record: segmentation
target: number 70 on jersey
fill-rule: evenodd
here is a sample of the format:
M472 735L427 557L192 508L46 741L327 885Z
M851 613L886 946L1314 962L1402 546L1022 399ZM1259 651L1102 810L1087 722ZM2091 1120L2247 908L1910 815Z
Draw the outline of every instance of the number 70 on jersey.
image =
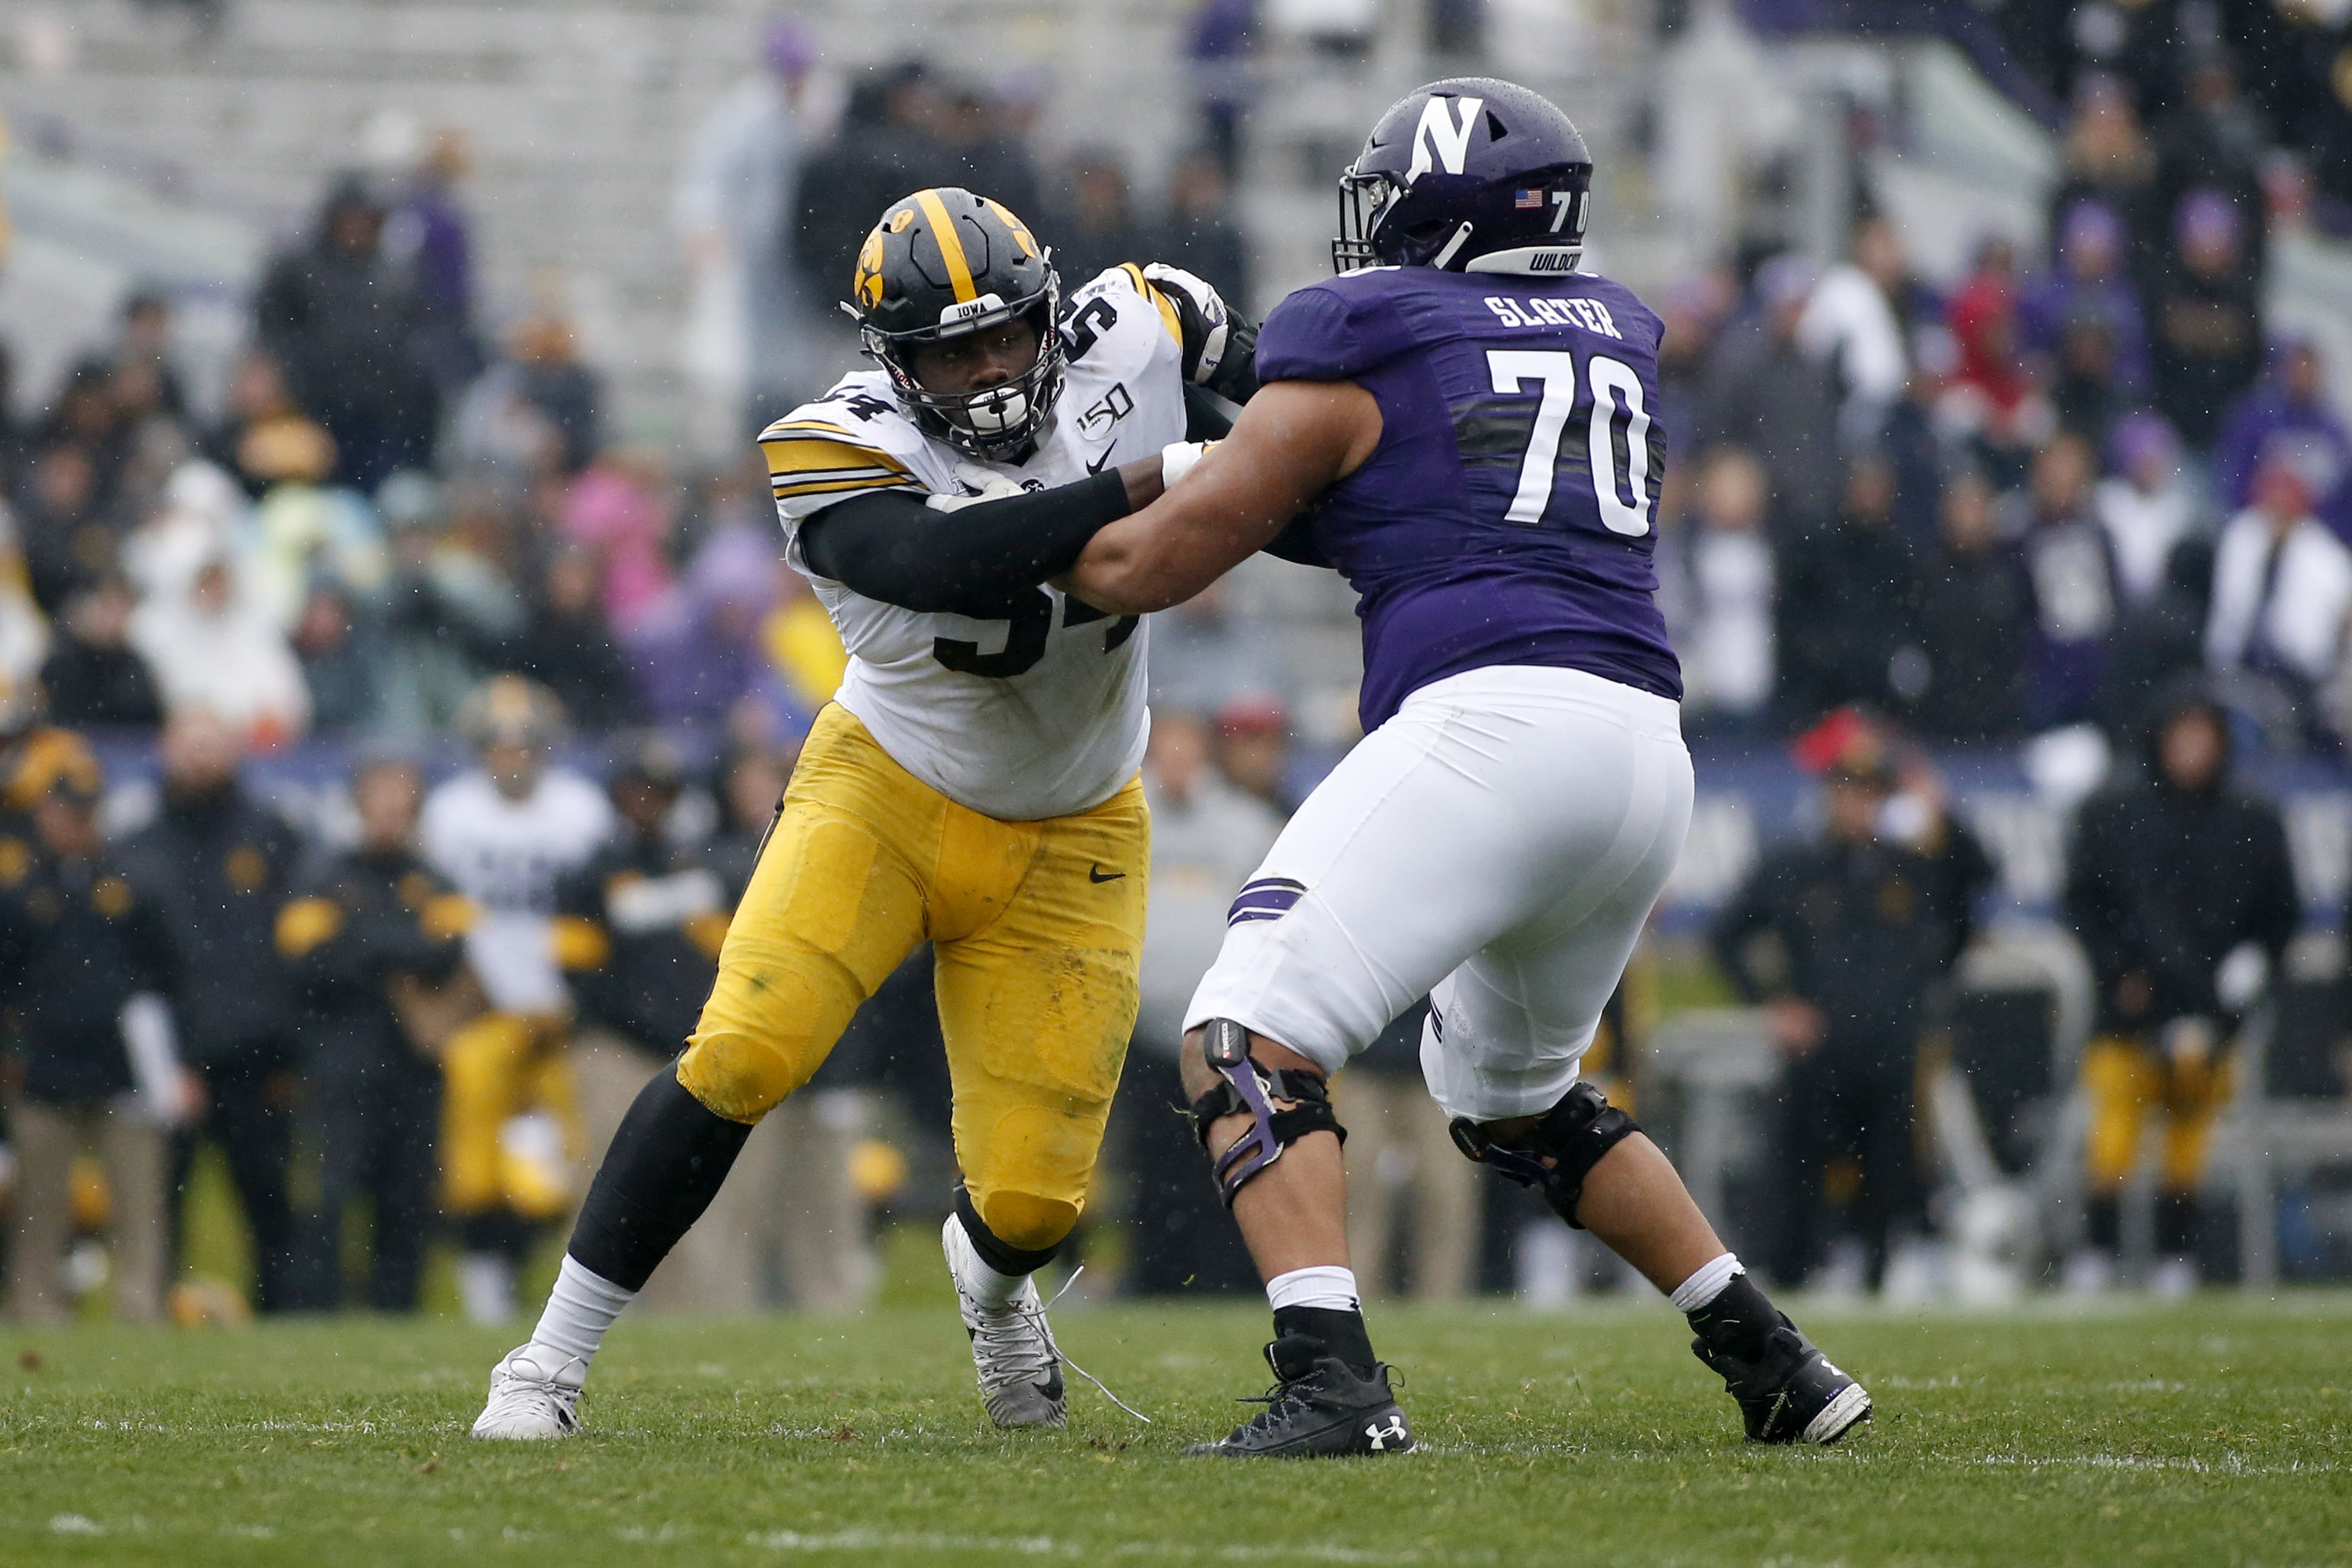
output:
M1652 528L1648 437L1651 421L1637 373L1626 363L1602 353L1587 356L1582 378L1591 396L1585 436L1595 500L1604 527L1628 538L1644 536ZM1513 522L1539 524L1551 500L1560 447L1577 406L1580 383L1576 355L1564 350L1489 350L1486 353L1493 390L1501 394L1523 394L1532 383L1541 392L1514 496L1505 516Z

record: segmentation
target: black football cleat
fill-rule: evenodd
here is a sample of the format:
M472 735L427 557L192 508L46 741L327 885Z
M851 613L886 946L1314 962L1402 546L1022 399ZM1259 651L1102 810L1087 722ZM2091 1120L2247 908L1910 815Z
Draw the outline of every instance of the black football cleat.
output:
M1765 1335L1761 1357L1747 1361L1700 1338L1693 1340L1694 1354L1725 1380L1727 1389L1741 1409L1748 1440L1766 1444L1832 1444L1871 1415L1871 1400L1864 1387L1835 1366L1784 1317Z
M1388 1455L1411 1451L1415 1444L1408 1423L1392 1396L1386 1364L1375 1364L1367 1376L1328 1352L1321 1340L1291 1334L1266 1345L1265 1354L1278 1382L1262 1399L1268 1407L1222 1440L1188 1447L1186 1455L1235 1458L1318 1458Z

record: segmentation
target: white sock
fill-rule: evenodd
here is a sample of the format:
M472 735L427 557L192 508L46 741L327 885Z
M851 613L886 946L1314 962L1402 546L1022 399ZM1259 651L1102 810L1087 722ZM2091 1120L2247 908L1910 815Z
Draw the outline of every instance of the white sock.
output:
M961 1217L951 1217L950 1232L960 1253L951 1268L960 1288L983 1306L1000 1310L1010 1306L1030 1276L1024 1274L1004 1274L993 1268L977 1250Z
M530 1337L530 1345L551 1352L546 1358L561 1368L576 1359L582 1378L601 1345L603 1338L638 1292L614 1285L566 1255L542 1314Z
M1671 1302L1676 1310L1687 1314L1705 1307L1719 1296L1734 1278L1745 1271L1734 1253L1727 1251L1696 1269L1671 1292Z
M1265 1289L1270 1306L1273 1310L1297 1307L1360 1311L1360 1292L1352 1268L1336 1266L1312 1266L1286 1272L1269 1280Z
M513 1264L503 1255L491 1252L470 1252L461 1255L457 1265L457 1279L462 1308L468 1321L478 1324L495 1324L509 1321L515 1314Z

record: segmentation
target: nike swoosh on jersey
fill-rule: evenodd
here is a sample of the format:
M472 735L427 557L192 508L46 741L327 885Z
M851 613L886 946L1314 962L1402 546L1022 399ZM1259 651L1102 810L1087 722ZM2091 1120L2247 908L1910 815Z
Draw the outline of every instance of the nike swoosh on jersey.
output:
M1123 872L1104 873L1098 863L1090 864L1089 876L1090 882L1100 884L1124 879L1127 874Z
M1087 464L1087 471L1091 475L1099 473L1111 456L1111 447L1107 447L1103 453L1095 460Z

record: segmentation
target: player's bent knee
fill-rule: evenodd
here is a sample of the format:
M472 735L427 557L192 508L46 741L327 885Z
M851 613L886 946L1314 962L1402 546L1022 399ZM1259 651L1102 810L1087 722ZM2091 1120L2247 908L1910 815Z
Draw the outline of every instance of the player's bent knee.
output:
M730 1032L698 1036L679 1059L677 1069L677 1081L708 1110L730 1121L753 1124L803 1083L813 1071L792 1053L769 1043Z
M1213 1156L1223 1202L1231 1208L1243 1187L1276 1163L1285 1149L1314 1132L1329 1132L1344 1142L1347 1134L1330 1103L1322 1073L1313 1068L1265 1068L1251 1058L1251 1038L1245 1027L1231 1020L1212 1019L1200 1033L1202 1060L1217 1076L1206 1092L1196 1097L1190 1105L1197 1136L1206 1148L1213 1125L1229 1116L1249 1115L1252 1125L1225 1150Z
M1610 1104L1601 1091L1589 1082L1579 1082L1524 1135L1508 1144L1496 1141L1487 1125L1459 1117L1449 1124L1454 1142L1465 1156L1521 1184L1538 1190L1549 1206L1572 1227L1583 1228L1575 1215L1585 1179L1599 1161L1619 1143L1643 1130L1630 1114Z
M989 1192L974 1205L988 1230L1009 1248L1023 1252L1047 1252L1058 1246L1076 1226L1080 1211L1078 1204L1061 1199L1012 1189Z

